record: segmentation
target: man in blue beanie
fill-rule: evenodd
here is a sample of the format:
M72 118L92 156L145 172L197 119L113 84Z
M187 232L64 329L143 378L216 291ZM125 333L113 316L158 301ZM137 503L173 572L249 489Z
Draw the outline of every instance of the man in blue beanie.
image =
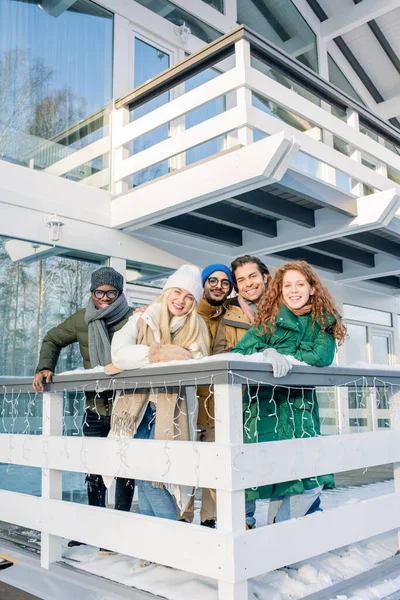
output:
M226 311L225 301L231 292L234 284L230 268L223 264L217 263L206 266L202 272L202 281L204 294L197 307L198 314L203 318L209 330L211 341L211 353L213 347L218 326ZM199 441L211 442L215 441L214 402L210 394L209 386L198 386L197 391L199 402L199 413L198 417ZM200 513L201 525L212 528L216 527L216 499L215 490L202 489L202 501ZM194 503L192 501L181 519L190 523L193 519Z

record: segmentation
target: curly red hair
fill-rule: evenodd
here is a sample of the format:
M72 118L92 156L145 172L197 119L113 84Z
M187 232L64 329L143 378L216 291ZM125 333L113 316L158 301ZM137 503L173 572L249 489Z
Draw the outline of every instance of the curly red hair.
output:
M263 297L260 302L255 324L261 326L263 333L271 332L275 329L277 316L282 303L282 288L284 275L289 271L298 271L305 277L310 286L314 289L314 293L310 296L311 312L312 319L316 321L321 325L322 331L328 330L340 345L344 342L346 335L346 327L338 312L335 301L330 293L312 267L305 261L291 261L278 268L275 273ZM326 324L326 315L330 315L336 320L332 325Z

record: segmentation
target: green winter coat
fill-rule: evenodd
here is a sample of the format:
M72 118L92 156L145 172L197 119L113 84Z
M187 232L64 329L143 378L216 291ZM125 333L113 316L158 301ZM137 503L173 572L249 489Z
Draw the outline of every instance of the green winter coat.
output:
M55 370L61 349L73 343L78 342L85 370L91 368L89 352L88 335L88 326L85 320L85 308L79 310L60 324L47 332L43 340L40 352L39 361L35 372L37 373L44 369L48 369L54 372ZM96 397L96 411L102 415L111 415L111 399L108 399L105 394ZM128 320L132 313L128 311L128 314L119 322L109 327L108 332L111 340L115 332L121 329ZM87 393L86 398L87 406L94 410L94 394Z
M243 405L244 443L250 443L271 441L320 436L320 424L318 404L315 389L289 389L281 387L260 386L257 395L255 386L250 388L251 400L247 388L245 391ZM289 355L312 366L325 367L333 362L335 350L335 340L329 332L322 332L321 327L317 322L312 323L310 315L297 316L283 304L277 316L277 325L273 333L264 334L256 327L249 329L232 351L247 355L262 351L267 348L272 347L282 354ZM290 494L299 494L318 485L334 488L333 474L264 486L246 491L246 499L275 498ZM325 315L326 324L331 326L335 320L329 315ZM258 402L254 396L258 395Z

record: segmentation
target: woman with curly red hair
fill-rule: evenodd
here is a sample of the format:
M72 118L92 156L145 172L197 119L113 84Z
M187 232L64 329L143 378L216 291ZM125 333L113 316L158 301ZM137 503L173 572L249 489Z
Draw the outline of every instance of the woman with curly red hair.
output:
M260 304L254 327L247 332L232 351L247 355L262 351L267 361L272 365L274 377L283 377L292 368L287 355L313 366L324 367L333 363L336 344L342 344L346 335L346 328L339 314L332 296L310 265L304 261L292 261L277 269ZM244 401L244 430L245 443L272 441L296 438L314 437L320 435L320 423L317 397L314 388L304 388L260 386L256 402L251 389L249 395L246 390ZM255 500L259 498L282 500L275 521L279 522L292 517L304 516L315 501L324 487L334 487L333 474L259 487L255 490L246 490L246 521L248 528L254 527Z

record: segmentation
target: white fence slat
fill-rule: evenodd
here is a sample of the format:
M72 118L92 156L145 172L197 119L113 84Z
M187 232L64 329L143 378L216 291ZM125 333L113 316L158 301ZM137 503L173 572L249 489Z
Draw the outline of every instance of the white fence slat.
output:
M179 135L171 137L149 148L131 156L115 166L115 179L119 180L159 162L170 158L173 156L237 128L245 124L243 121L243 112L237 107L209 119L191 128L186 130Z
M127 478L131 477L153 481L160 481L168 483L179 483L200 487L229 489L231 479L225 466L230 461L230 451L228 447L217 444L205 444L198 442L124 439L120 441L105 438L66 437L56 436L36 436L0 434L0 462L43 468L43 466L62 471L99 473L106 475Z
M233 471L233 489L255 487L266 484L288 481L330 473L335 473L400 461L400 431L382 429L375 432L359 433L286 440L275 442L266 442L255 444L245 444L232 449L235 454L233 460L235 467Z
M376 158L380 161L396 169L399 169L398 160L396 154L366 135L361 133L342 120L303 97L294 91L289 89L251 66L246 75L246 81L249 87L257 93L264 95L275 102L280 106L308 120L312 117L312 122L321 128L326 129L343 140L348 141L351 145Z
M271 135L275 133L283 132L287 138L294 136L296 141L300 146L300 150L313 157L322 163L325 163L378 190L382 190L395 189L400 192L400 186L393 181L388 179L365 166L353 160L337 151L314 139L290 125L272 116L265 113L261 110L253 106L248 109L249 115L249 124L253 127Z
M201 526L104 508L42 498L0 490L0 505L2 509L2 520L29 528L43 531L55 536L78 540L94 546L104 547L129 556L133 556L210 577L234 581L233 565L227 554L227 547L230 543L230 535Z
M400 493L392 493L384 496L363 501L324 512L263 527L238 535L235 540L236 562L236 577L238 581L257 576L265 573L324 553L400 527Z
M177 98L141 117L135 120L114 132L114 145L116 148L125 144L165 124L170 122L195 109L237 88L242 83L235 68L211 80Z

